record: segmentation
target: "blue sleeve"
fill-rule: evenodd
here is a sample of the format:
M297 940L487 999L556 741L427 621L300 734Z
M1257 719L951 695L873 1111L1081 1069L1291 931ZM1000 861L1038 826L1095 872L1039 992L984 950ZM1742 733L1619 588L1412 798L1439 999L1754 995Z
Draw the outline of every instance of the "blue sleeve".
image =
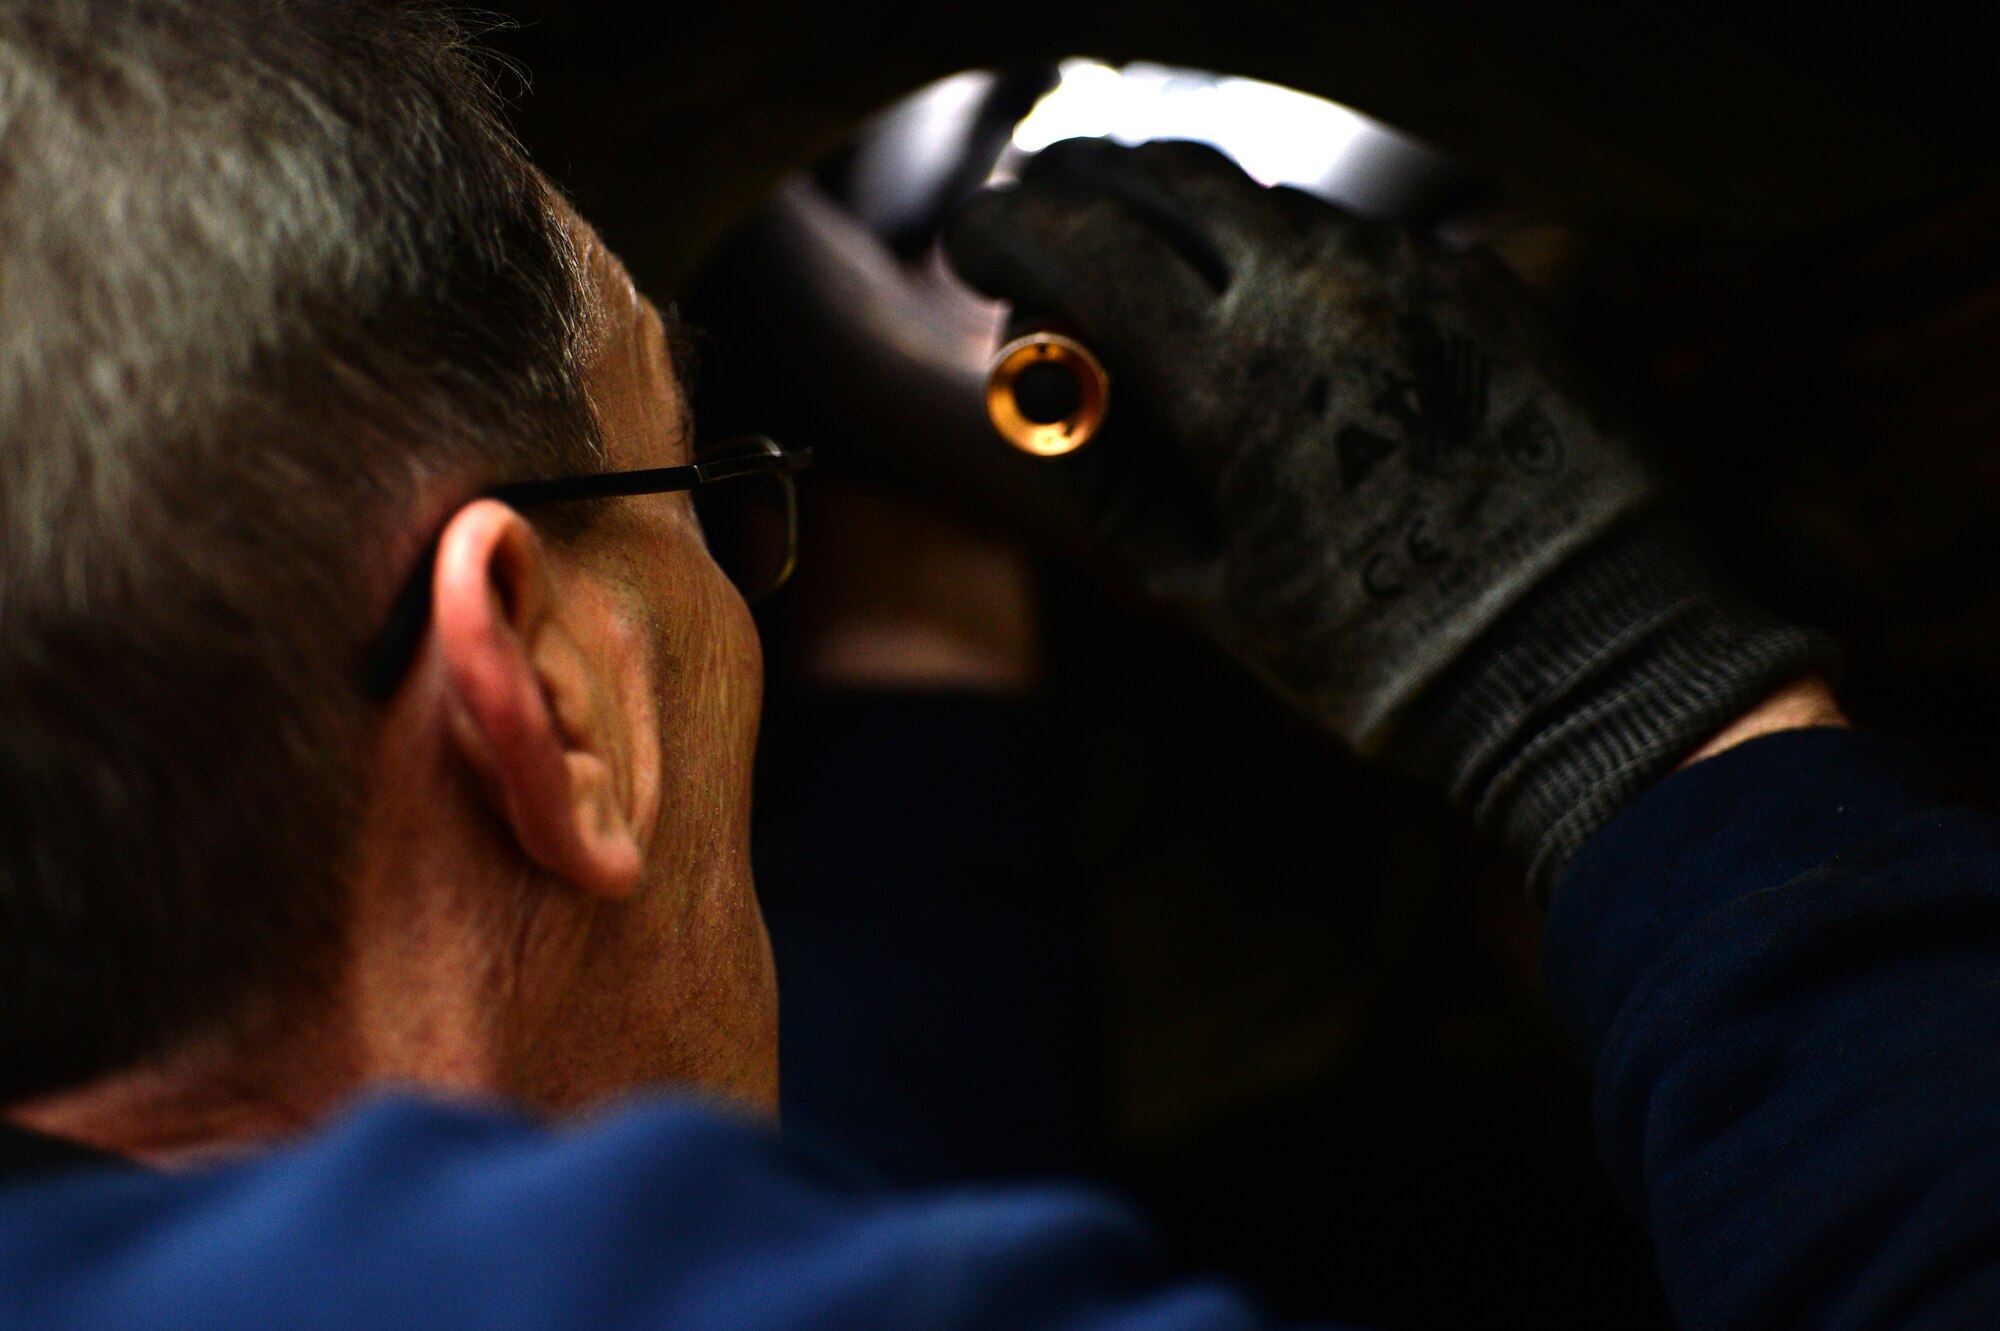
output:
M931 1326L976 1331L1249 1331L1264 1324L1240 1297L1215 1284L1166 1282L1163 1262L1140 1223L1115 1201L1084 1189L1047 1187L884 1197L784 1145L765 1129L686 1102L641 1106L555 1133L496 1112L396 1100L368 1107L310 1142L263 1160L181 1177L124 1170L0 1189L0 1326L73 1331L347 1331L352 1328L421 1327L428 1331L884 1331Z
M1886 741L1853 731L1809 730L1763 738L1687 769L1645 795L1594 839L1570 869L1548 920L1546 968L1555 1006L1592 1073L1599 1144L1617 1183L1652 1230L1660 1269L1678 1318L1689 1327L1947 1328L2000 1326L2000 823L1942 803L1907 756Z

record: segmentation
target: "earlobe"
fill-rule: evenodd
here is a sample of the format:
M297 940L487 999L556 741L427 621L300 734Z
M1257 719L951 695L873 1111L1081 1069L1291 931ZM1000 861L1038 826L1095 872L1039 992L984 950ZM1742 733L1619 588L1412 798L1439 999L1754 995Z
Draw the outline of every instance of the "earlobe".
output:
M526 860L586 891L605 896L622 896L637 887L642 859L620 777L623 732L585 644L558 613L557 572L547 548L521 514L496 501L480 499L455 514L440 540L435 572L433 625L451 717L450 735Z

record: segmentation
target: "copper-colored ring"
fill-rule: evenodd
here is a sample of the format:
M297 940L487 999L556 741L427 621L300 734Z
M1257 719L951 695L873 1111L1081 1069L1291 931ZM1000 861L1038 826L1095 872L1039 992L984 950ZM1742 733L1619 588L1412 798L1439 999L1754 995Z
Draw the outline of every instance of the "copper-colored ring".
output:
M1108 411L1110 379L1096 357L1078 341L1058 333L1041 330L1015 339L1002 346L993 358L987 377L985 397L988 415L999 434L1014 447L1035 456L1052 457L1072 452L1090 441L1102 427ZM1014 392L1015 382L1027 367L1044 361L1060 364L1072 374L1078 386L1078 407L1068 418L1052 423L1034 423L1021 414Z

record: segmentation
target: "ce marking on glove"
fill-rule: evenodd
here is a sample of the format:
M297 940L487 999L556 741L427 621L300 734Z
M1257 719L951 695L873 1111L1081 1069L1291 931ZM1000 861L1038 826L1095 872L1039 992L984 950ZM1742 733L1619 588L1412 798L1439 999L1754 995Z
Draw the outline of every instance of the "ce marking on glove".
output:
M1413 567L1437 564L1451 557L1453 552L1432 534L1430 515L1420 514L1405 528L1400 550L1382 549L1370 554L1361 566L1360 579L1364 591L1374 600L1391 600L1401 595L1408 589L1407 575Z

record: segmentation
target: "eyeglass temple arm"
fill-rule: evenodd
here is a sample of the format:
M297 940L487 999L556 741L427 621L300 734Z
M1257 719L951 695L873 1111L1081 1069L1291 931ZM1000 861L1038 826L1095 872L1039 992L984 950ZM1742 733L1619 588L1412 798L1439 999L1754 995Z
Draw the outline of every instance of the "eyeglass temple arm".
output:
M782 450L773 445L775 452L682 466L531 481L495 487L484 496L517 505L616 497L687 490L709 482L765 472L793 473L812 464L812 449ZM415 654L432 611L432 576L442 535L428 544L409 581L398 594L385 625L366 652L360 682L365 695L375 702L386 701L397 689Z
M413 660L431 615L433 577L441 536L430 541L409 580L399 592L383 628L366 651L360 683L366 698L381 703L392 697Z

